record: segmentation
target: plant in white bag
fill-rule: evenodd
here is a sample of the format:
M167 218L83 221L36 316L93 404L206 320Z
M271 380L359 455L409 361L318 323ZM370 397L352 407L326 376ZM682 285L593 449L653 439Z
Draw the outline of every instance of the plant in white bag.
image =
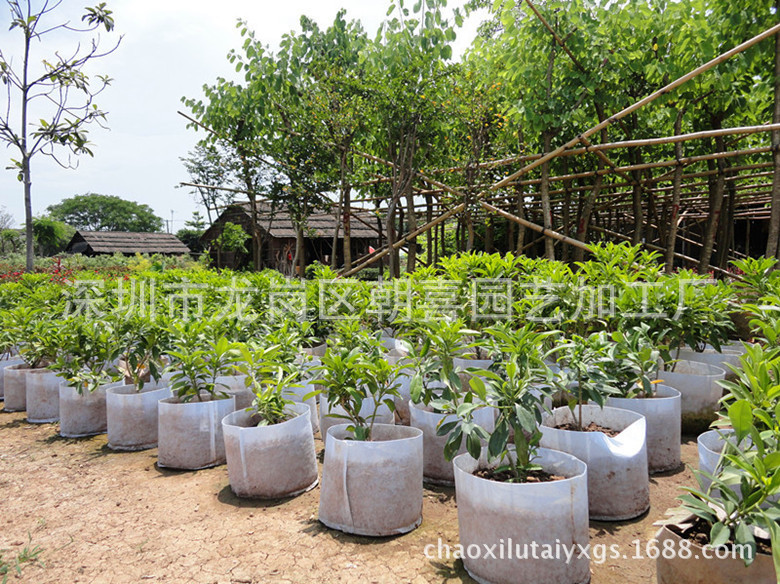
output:
M318 373L314 382L324 388L307 395L305 399L318 393L324 394L332 410L336 406L343 408L345 414L330 413L332 417L344 419L349 423L348 429L356 440L366 441L370 440L379 405L383 404L394 412L394 397L397 393L397 379L398 366L388 363L383 357L383 346L380 339L380 332L373 336L363 332L355 336L354 347L339 345L329 347L322 359L322 365L313 369ZM361 415L363 404L368 401L374 405L367 416Z
M214 324L206 321L184 321L171 324L169 330L171 335L173 348L168 353L173 360L171 367L175 372L172 376L172 389L175 395L180 401L185 402L195 399L202 401L205 393L211 399L227 396L219 388L218 377L233 373L237 358L236 344L227 340L220 332Z

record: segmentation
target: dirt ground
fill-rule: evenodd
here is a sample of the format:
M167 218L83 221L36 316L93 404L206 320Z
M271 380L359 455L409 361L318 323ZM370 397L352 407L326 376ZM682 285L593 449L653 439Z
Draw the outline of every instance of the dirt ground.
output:
M405 536L377 539L349 536L326 528L317 521L318 488L293 499L269 502L239 500L231 494L226 466L193 472L166 471L156 467L157 450L120 454L107 449L105 436L82 439L59 438L57 424L29 425L23 413L7 413L0 409L0 548L4 562L13 562L24 549L40 548L39 561L22 564L22 577L12 576L8 581L40 584L165 582L209 584L258 583L461 583L472 582L459 560L429 560L424 546L442 541L452 546L458 543L456 502L453 488L425 488L422 526ZM591 522L591 544L618 544L626 559L591 562L592 583L655 583L655 562L650 559L634 559L638 539L641 553L657 529L653 525L674 502L679 486L694 483L688 468L651 478L651 510L637 520L615 523ZM696 439L685 437L682 449L684 463L697 465Z

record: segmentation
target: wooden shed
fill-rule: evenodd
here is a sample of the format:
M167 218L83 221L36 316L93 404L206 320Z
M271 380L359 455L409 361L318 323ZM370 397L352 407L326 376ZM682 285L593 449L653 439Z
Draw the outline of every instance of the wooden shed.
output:
M102 255L108 255L118 253L125 255L145 254L180 255L190 254L190 249L173 234L163 233L132 232L90 231L78 230L64 250L70 253L78 253L89 256Z
M293 272L292 263L295 255L296 229L287 212L282 209L274 209L267 202L258 202L258 213L257 224L262 244L261 267L276 269L290 276ZM228 222L240 225L247 234L246 248L249 252L234 254L219 254L221 267L237 269L250 266L252 262L251 245L251 206L249 202L240 202L227 207L214 223L201 237L201 241L210 251L212 259L216 265L218 258L216 240L222 232L223 225ZM340 221L335 212L316 212L308 218L304 232L304 246L307 266L316 260L329 265L333 251L333 239L336 228ZM350 223L351 251L353 259L368 253L369 247L378 245L381 227L376 214L369 210L353 208L350 212ZM336 252L337 266L343 265L343 226L341 224Z

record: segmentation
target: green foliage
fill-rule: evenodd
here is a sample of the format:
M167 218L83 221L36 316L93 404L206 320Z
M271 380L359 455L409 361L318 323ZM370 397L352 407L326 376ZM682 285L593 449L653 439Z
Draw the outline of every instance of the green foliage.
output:
M61 252L75 233L75 229L63 222L55 220L49 217L38 217L33 220L33 231L36 243L40 254L48 256Z
M654 385L659 382L657 378L660 365L660 360L667 361L671 360L666 347L657 343L650 335L650 327L646 322L626 331L616 331L610 336L614 344L608 349L608 360L603 363L603 369L611 379L611 383L619 392L622 397L637 397L652 398L654 394ZM658 336L663 339L663 330Z
M499 360L495 368L472 378L469 383L479 401L449 406L456 415L458 420L443 423L437 431L439 435L448 435L444 455L450 459L459 451L464 438L469 455L479 459L482 449L481 440L487 440L487 462L496 464L496 471L509 471L509 482L524 482L528 472L540 468L534 463L541 435L538 425L541 421L541 409L544 397L548 395L552 380L552 372L544 361L545 355L541 350L554 332L538 333L529 325L516 330L507 327L497 326L486 330L498 352ZM488 404L498 412L494 430L490 433L473 422L473 411Z
M239 359L235 367L238 372L246 375L246 384L255 395L251 409L259 418L258 426L273 425L284 421L290 417L288 406L294 402L284 396L291 388L300 387L301 373L294 362L288 360L286 348L281 345L273 344L267 346L257 343L244 343L238 345Z
M124 199L117 196L89 193L82 195L75 195L47 208L51 217L79 229L94 231L155 232L161 231L165 222L147 205Z
M218 323L205 320L175 321L170 324L169 330L173 348L167 352L172 359L171 369L176 372L172 375L172 391L183 402L187 402L195 398L199 401L203 401L204 397L215 399L226 396L219 388L218 377L231 374L237 361L236 344L225 337Z
M321 385L325 388L309 394L323 393L331 408L331 416L347 420L349 430L356 440L366 441L371 440L372 431L380 404L384 404L393 412L395 407L393 397L397 395L397 386L396 379L399 367L387 362L382 355L382 346L379 334L371 336L364 332L357 334L360 338L352 348L338 344L329 347L325 354L321 359L322 365L313 369L317 375L314 383ZM368 415L360 415L365 402L372 406ZM340 406L347 414L332 413L334 406Z
M240 252L247 253L245 243L247 239L247 235L243 228L239 225L231 222L227 222L222 225L222 231L215 241L216 245L224 252Z
M582 406L591 401L602 408L608 396L617 394L618 390L614 385L614 380L607 372L612 356L610 352L612 345L607 334L603 332L597 332L585 337L573 335L569 338L568 342L558 347L556 354L564 368L557 382L561 390L576 392L576 397L571 398L568 405L573 414L578 405L578 412L575 416L578 429L582 429Z
M121 349L119 328L122 315L118 314L106 315L99 320L86 316L74 316L53 327L59 334L60 347L57 360L52 366L64 380L80 394L97 391L102 385L118 380L122 377L116 366L116 361L120 356Z

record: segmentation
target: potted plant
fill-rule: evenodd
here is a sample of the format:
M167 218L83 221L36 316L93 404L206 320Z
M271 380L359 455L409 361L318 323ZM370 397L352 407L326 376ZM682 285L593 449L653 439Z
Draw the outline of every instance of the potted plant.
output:
M327 431L318 519L326 526L353 534L371 536L387 536L408 532L418 526L422 519L423 444L421 430L414 428L377 423L377 407L382 402L392 411L393 407L395 368L382 358L380 341L364 334L359 347L330 347L324 356L317 381L324 389L323 400L327 399L332 412L337 405L344 414L335 414L348 423L334 426Z
M119 370L124 375L124 384L106 389L106 402L108 446L114 450L133 451L157 447L158 437L158 401L172 396L169 377L165 378L163 372L167 362L165 354L168 344L168 337L165 320L159 314L155 319L139 314L128 314L122 319L120 335L122 344Z
M735 442L722 456L723 461L716 473L708 476L710 483L708 487L686 488L687 493L680 496L683 508L673 518L665 522L656 535L657 545L668 552L659 555L656 562L659 583L685 584L704 581L719 584L735 582L750 582L754 584L775 583L780 572L780 504L776 501L780 488L780 454L777 448L777 432L762 436L754 422L771 415L770 410L752 411L748 401L738 400L729 407L727 418L733 427ZM735 492L730 478L736 473L739 478L739 491ZM754 439L749 449L744 448L743 441L751 435ZM703 471L695 471L701 477Z
M62 379L59 389L60 434L64 437L74 438L104 433L107 429L106 394L108 387L121 379L121 375L115 365L120 351L116 338L115 321L107 319L98 322L87 316L79 316L70 318L63 327L64 331L63 354L54 365Z
M266 499L293 496L313 488L318 482L318 470L310 419L311 413L308 405L294 402L284 395L300 381L301 373L279 358L282 349L280 345L264 346L243 344L239 346L240 360L238 368L246 377L247 386L256 396L251 407L231 413L222 420L226 456L231 488L237 496Z
M235 345L219 334L213 323L206 321L185 321L172 324L170 328L173 348L168 352L173 361L171 366L175 371L171 377L171 389L174 395L158 401L158 466L179 469L194 470L224 464L226 460L221 420L235 409L235 397L225 393L216 379L232 371L236 358Z
M645 420L643 416L632 411L604 406L607 396L617 393L603 367L609 360L610 343L605 333L594 333L586 337L572 336L571 341L562 347L563 358L568 368L563 373L559 384L576 392L568 407L560 407L543 416L541 446L573 454L588 465L588 486L590 515L591 519L616 521L636 517L646 511L650 504ZM586 405L590 400L594 405Z
M483 369L470 369L465 387L455 364L456 359L463 347L463 322L443 320L418 323L419 339L410 358L414 371L410 383L410 397L409 406L411 426L422 430L424 447L424 481L434 484L454 485L454 471L451 462L454 453L446 454L447 436L439 433L440 427L458 421L455 412L460 405L471 407L476 423L492 431L495 411L475 396L471 386L480 380L472 376L483 374ZM458 443L458 452L465 452L465 446Z
M604 364L604 369L612 378L612 386L618 390L618 394L607 396L605 406L631 410L644 416L647 424L647 454L650 473L662 472L678 468L681 464L681 396L678 390L662 384L664 379L658 379L659 362L666 348L658 345L651 339L649 325L643 323L626 331L616 331L611 336L614 343L608 350L609 359Z
M459 540L463 549L511 546L513 554L463 558L464 567L476 581L494 584L534 584L540 582L573 583L588 582L590 575L588 558L583 555L566 562L522 552L533 546L554 546L560 542L585 549L589 543L587 466L572 455L539 447L541 412L544 394L538 390L550 381L551 371L545 364L539 349L546 335L535 332L528 326L516 331L493 329L504 349L495 370L485 374L485 384L475 382L475 390L483 401L489 401L498 413L494 429L490 432L474 423L471 407L462 405L456 408L459 420L442 426L440 431L449 435L447 453L451 456L464 438L469 451L453 459L458 507ZM481 445L486 438L487 448Z
M339 354L347 354L354 350L371 359L383 359L383 345L381 341L380 333L368 334L357 319L353 320L338 321L330 341L331 348L337 349ZM319 422L320 433L327 446L327 431L331 426L343 423L349 416L340 401L331 401L324 393L328 390L315 379L310 381L317 391L310 391L307 395L307 399L315 396L319 396L320 417ZM394 398L392 406L388 400L378 399L366 399L362 402L360 415L365 419L370 419L373 423L394 424L395 419L394 410ZM390 367L396 376L393 384L396 390L392 397L397 398L397 375L399 368L394 365ZM321 363L325 363L324 358L319 358Z
M5 366L3 370L4 400L4 410L10 412L28 410L28 380L30 387L32 414L28 413L28 421L40 423L57 421L59 414L58 391L59 380L49 366L56 361L63 345L62 336L65 328L56 321L47 317L42 309L21 305L7 312L5 323L9 336L6 341L19 349L20 361Z

